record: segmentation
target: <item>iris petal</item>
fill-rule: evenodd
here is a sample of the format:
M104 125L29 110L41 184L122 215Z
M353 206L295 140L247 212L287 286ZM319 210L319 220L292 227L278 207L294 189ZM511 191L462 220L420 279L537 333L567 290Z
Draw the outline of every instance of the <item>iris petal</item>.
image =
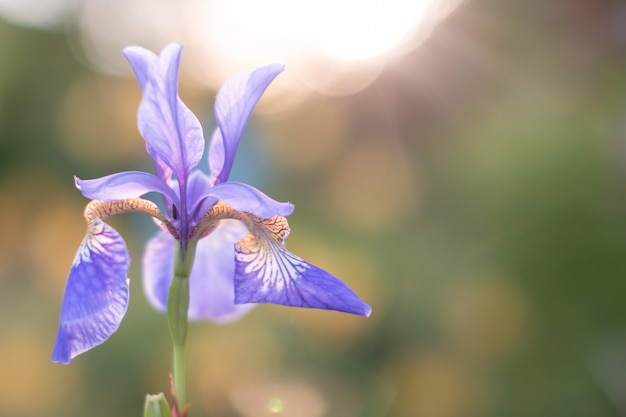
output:
M157 55L146 49L135 46L124 48L123 53L132 67L141 89L143 91L145 90L151 75L152 66L157 59ZM158 155L158 154L148 142L147 145L147 151L154 160L158 176L165 182L167 182L171 176L172 172L170 168L166 165Z
M256 219L255 230L235 245L236 258L235 289L235 303L260 303L265 302L290 306L334 310L368 317L372 309L357 296L345 283L323 270L307 262L286 250L283 243L289 231L286 219L278 216L272 219Z
M225 151L223 138L219 127L214 130L209 146L208 156L209 168L211 173L210 182L211 187L217 183L224 182L228 179L229 174L229 170L222 175L225 163ZM234 155L230 157L234 162ZM233 154L236 152L236 144Z
M238 305L234 303L234 286L233 279L235 271L234 250L234 244L247 233L247 228L239 222L234 220L223 220L212 233L198 242L195 259L190 278L190 303L188 312L190 320L206 320L216 322L228 322L238 319L254 307L254 304ZM175 246L179 243L166 233L161 232L149 241L146 247L143 264L144 272L144 290L150 302L155 309L165 312L169 287L173 274L173 263Z
M204 139L201 126L197 118L184 104L178 96L178 71L182 46L177 44L171 44L166 47L152 64L150 76L144 81L143 96L138 113L138 123L139 129L146 142L152 156L158 156L176 175L180 183L186 182L187 175L198 163L204 151Z
M254 304L240 305L234 304L234 288L235 262L234 244L247 234L248 230L241 222L234 220L223 220L213 232L198 242L197 250L194 265L191 273L190 290L191 296L190 301L189 316L191 320L206 320L222 322L228 322L236 320L253 308Z
M227 80L218 92L215 103L215 117L221 134L214 134L209 151L209 164L211 169L212 183L217 184L227 180L231 170L235 155L241 135L253 109L270 82L285 69L283 65L274 64L259 68L253 71L237 75Z
M145 90L151 74L152 67L157 58L157 55L150 51L140 47L132 46L124 49L123 53L129 62L139 83L141 90ZM166 165L151 146L147 142L147 150L155 162L156 169L159 177L165 182L169 179L172 173L170 168Z
M178 243L174 238L164 231L160 231L159 233L148 241L145 248L143 259L143 288L147 298L151 305L157 310L162 312L166 311L168 292L173 275L173 265L176 246Z
M289 203L284 203L274 200L256 188L243 183L233 182L224 182L216 185L205 192L198 202L207 197L213 197L222 200L236 210L242 212L250 212L259 217L264 218L269 218L277 215L284 216L288 216L293 212L294 208L293 204Z
M166 196L172 201L178 203L179 199L175 192L159 178L151 174L137 171L129 171L114 174L96 179L86 180L75 178L76 186L84 196L91 199L107 201L136 198L149 192L157 192Z
M213 197L205 198L204 195L211 187L208 176L197 169L196 171L192 172L189 178L188 187L188 191L187 198L188 196L189 217L194 223L198 222L202 218L203 214L217 202L217 198Z
M133 70L142 90L146 90L145 89L149 80L152 66L157 59L157 55L150 51L144 48L136 46L123 48L123 53L130 64Z
M127 274L130 266L130 260L127 248L122 238L112 227L97 219L90 227L87 235L81 245L71 268L62 304L59 328L52 356L52 361L67 364L76 356L106 341L117 329L127 309L129 290Z

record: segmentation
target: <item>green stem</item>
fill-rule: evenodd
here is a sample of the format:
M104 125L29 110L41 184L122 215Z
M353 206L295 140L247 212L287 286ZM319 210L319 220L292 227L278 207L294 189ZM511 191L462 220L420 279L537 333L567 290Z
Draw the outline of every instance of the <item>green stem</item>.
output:
M189 278L195 254L195 242L190 242L188 249L184 252L177 251L175 255L174 268L174 275L170 286L167 305L169 330L173 346L173 368L174 388L177 402L180 408L184 408L186 404L185 371L184 349L186 340L188 323L189 293Z
M185 363L184 350L184 346L173 344L173 369L174 387L176 394L176 400L178 405L181 410L186 406L186 400Z

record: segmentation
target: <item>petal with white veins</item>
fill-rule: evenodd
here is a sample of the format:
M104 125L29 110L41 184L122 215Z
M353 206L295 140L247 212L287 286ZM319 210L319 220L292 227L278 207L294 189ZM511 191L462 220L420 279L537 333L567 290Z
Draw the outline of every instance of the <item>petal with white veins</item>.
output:
M235 291L235 303L271 303L289 306L332 310L364 316L369 316L371 308L364 302L344 283L327 272L307 262L286 250L284 246L284 240L290 231L285 217L276 216L270 219L252 219L255 229L235 245L236 258Z
M100 220L96 220L90 227L80 247L72 265L66 287L62 305L58 332L52 356L52 361L67 364L76 356L106 341L117 329L127 309L129 290L127 274L130 266L130 260L127 248L121 236L111 227Z

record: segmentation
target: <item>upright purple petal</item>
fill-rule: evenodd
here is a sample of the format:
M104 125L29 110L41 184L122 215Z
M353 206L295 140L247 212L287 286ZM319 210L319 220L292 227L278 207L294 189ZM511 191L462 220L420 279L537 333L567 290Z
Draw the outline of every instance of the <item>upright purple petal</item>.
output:
M130 260L127 248L121 236L112 228L102 221L98 221L91 226L77 253L71 268L64 295L58 332L52 356L52 361L67 364L76 356L104 342L116 331L127 309L129 290L127 274L130 266Z
M152 52L146 49L135 46L125 48L123 52L130 64L135 74L140 86L141 90L144 91L150 78L153 65L157 58L157 56ZM158 176L165 181L171 176L171 170L161 159L152 147L147 143L147 150L155 162Z
M150 79L153 66L157 59L157 55L146 49L136 46L124 48L123 53L129 62L135 74L140 86L141 90L144 91ZM146 146L148 152L154 161L158 176L165 182L167 182L171 176L172 171L158 155L158 154L147 141Z
M144 80L143 96L138 113L138 123L139 129L146 142L151 154L155 159L155 155L174 172L181 184L185 184L188 174L199 162L204 150L204 139L201 126L197 118L184 104L178 96L178 72L182 45L170 44L161 53L152 64L149 77ZM140 74L144 73L143 65L145 60L137 59L135 63L140 62Z
M190 278L190 303L188 312L190 320L206 320L216 322L227 322L235 320L247 313L255 304L238 305L234 304L234 286L233 279L235 272L234 249L234 243L247 233L247 229L240 222L232 220L223 220L211 234L198 242L195 259ZM147 243L143 261L144 281L144 290L151 305L156 309L162 312L166 311L168 293L173 274L173 264L175 248L178 243L166 233L161 232Z
M199 170L194 170L189 177L188 190L188 205L189 217L194 224L200 221L205 212L209 209L216 203L218 199L214 197L205 198L204 195L211 187L211 185L209 177Z
M253 109L270 82L284 69L283 65L274 64L257 69L253 71L237 75L226 81L218 92L215 103L215 117L221 134L214 134L209 151L209 162L213 183L218 184L227 180L231 170L235 155L241 135Z
M202 202L206 198L216 198L225 202L237 211L244 212L250 212L259 217L264 218L269 218L277 215L284 216L288 216L293 212L294 208L293 204L278 202L269 197L254 187L243 183L233 182L225 182L208 189L196 203Z
M162 180L155 176L144 172L134 171L129 171L110 175L96 179L86 180L75 178L75 182L77 187L85 197L96 200L101 200L105 201L136 198L149 192L156 192L166 196L173 202L178 203L179 199L175 192L166 184Z

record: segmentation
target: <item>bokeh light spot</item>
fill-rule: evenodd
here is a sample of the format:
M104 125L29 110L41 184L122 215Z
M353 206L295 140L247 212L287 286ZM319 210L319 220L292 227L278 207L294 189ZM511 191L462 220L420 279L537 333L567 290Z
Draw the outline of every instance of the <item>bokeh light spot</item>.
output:
M133 154L145 154L145 142L141 139L136 124L136 115L141 91L133 81L95 76L88 76L76 80L70 87L61 103L58 118L59 127L61 131L62 142L67 152L83 162L103 164L108 164Z
M273 397L268 399L268 402L266 407L269 412L274 413L280 413L284 411L285 409L285 405L282 399L281 399L277 397Z
M330 218L340 221L343 226L349 226L363 230L377 231L400 224L410 212L415 215L414 210L419 192L417 180L405 155L389 138L363 138L351 146L349 152L345 152L340 163L328 170L325 180L321 209L326 211Z
M68 16L72 5L72 0L0 0L0 15L9 20L17 24L42 28L47 28L54 27L61 24L64 19Z
M283 417L322 417L326 411L328 406L326 400L313 385L304 380L296 380L284 381L272 379L268 380L262 380L248 381L235 386L229 395L232 405L241 417L269 417L279 415ZM289 407L285 406L288 402Z
M188 361L195 365L188 370L188 377L190 381L190 394L203 399L210 415L225 415L229 407L226 400L230 387L240 384L243 380L259 376L280 366L283 355L283 348L272 334L265 320L253 327L237 326L214 327L211 332L200 332L198 337L191 339L188 344L187 353ZM267 403L261 403L258 408L263 409Z
M291 91L308 92L312 89L326 94L339 95L351 94L369 85L378 75L387 62L419 46L432 30L434 26L456 8L460 0L326 0L314 2L235 0L220 2L185 0L179 1L115 0L108 2L86 0L78 10L77 17L80 35L86 57L103 71L120 74L126 68L118 53L123 46L137 44L156 50L172 39L183 42L196 59L184 70L192 72L197 83L216 89L227 76L273 62L285 63L291 70L282 77L290 79Z
M515 286L503 279L484 278L466 280L455 284L447 293L441 303L441 327L447 342L452 344L458 351L475 358L490 359L496 359L518 352L525 344L529 331L529 307L525 295Z
M270 151L269 154L275 164L280 165L284 170L292 172L310 172L323 168L328 161L334 158L346 143L349 137L347 130L347 114L344 108L335 100L324 100L320 102L315 102L279 115L268 117L270 133L267 137L266 143Z
M53 198L46 199L41 206L46 208L38 213L31 220L33 228L32 236L29 240L29 256L33 270L33 275L36 279L35 284L45 293L55 300L61 299L72 261L86 231L86 224L82 215L85 203L77 190L71 197L60 192Z
M487 383L481 374L469 369L460 362L443 354L436 352L426 352L405 358L398 364L400 368L398 379L399 383L399 391L393 408L397 412L390 415L422 416L435 417L454 417L483 415L490 402L489 400Z
M80 365L74 363L72 367L61 367L50 362L50 346L49 342L51 334L48 330L36 334L24 325L7 328L0 328L3 336L0 340L0 367L2 374L0 381L0 415L23 416L62 415L67 413L70 397L78 395L77 375Z

